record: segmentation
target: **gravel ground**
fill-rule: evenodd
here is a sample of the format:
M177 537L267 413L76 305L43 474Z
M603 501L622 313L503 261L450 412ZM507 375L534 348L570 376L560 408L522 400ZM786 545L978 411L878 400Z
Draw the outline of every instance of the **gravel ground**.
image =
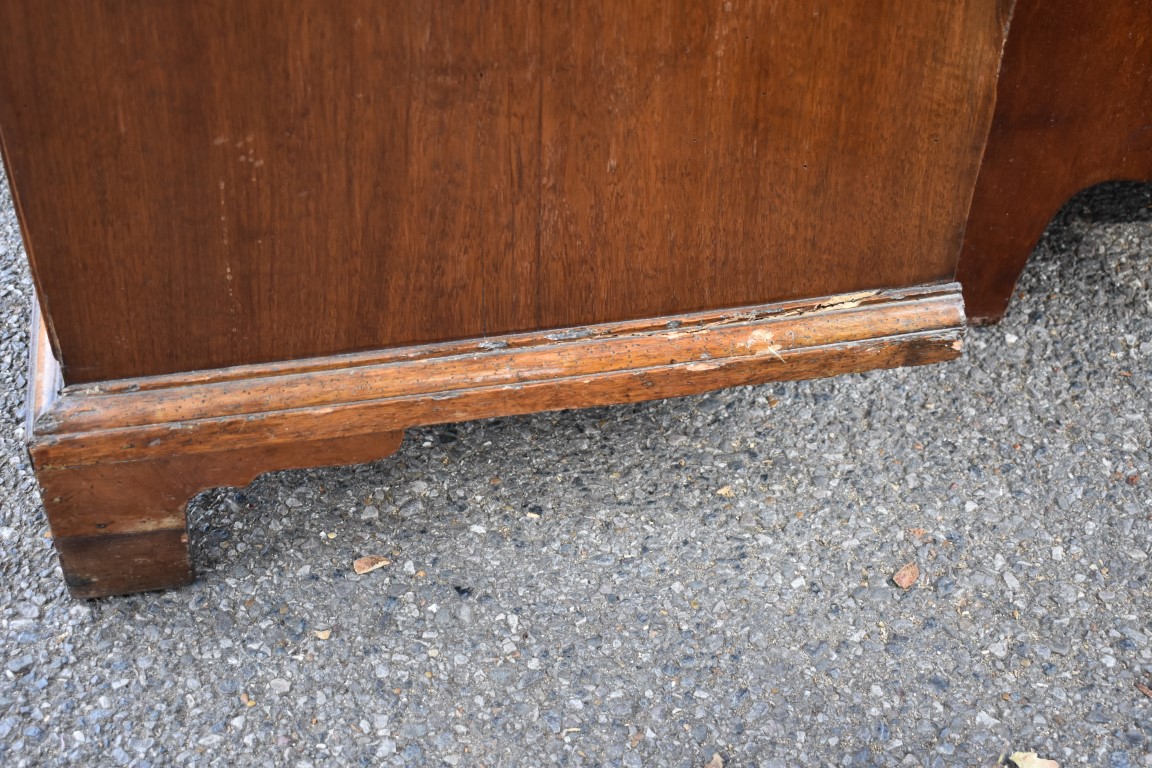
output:
M0 763L7 766L361 765L500 766L522 765L703 766L718 752L729 766L992 766L1003 752L1026 749L1068 765L1152 766L1152 701L1135 684L1151 684L1152 418L1152 186L1108 185L1074 200L1049 228L1004 325L972 331L964 359L942 366L748 388L670 401L411 430L399 454L368 466L268 474L246 489L209 492L191 505L198 583L183 590L86 603L65 596L21 442L30 287L9 194L0 189L0 488ZM361 577L351 573L351 560L368 553L389 556L395 564ZM914 560L922 576L906 593L890 582L895 569Z

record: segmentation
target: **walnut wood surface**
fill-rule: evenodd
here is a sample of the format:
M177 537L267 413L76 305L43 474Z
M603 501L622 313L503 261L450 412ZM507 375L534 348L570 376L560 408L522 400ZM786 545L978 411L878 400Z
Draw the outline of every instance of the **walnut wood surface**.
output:
M1147 0L1115 0L1087 5L1077 0L1018 0L1012 22L999 82L996 110L973 200L957 276L962 283L969 316L973 322L994 323L1004 315L1018 277L1053 215L1074 193L1105 180L1152 180L1152 3Z
M704 313L693 317L681 316L653 327L649 324L591 327L563 334L540 334L496 343L448 343L427 348L425 355L381 361L376 353L344 358L340 367L299 373L281 369L274 374L256 369L240 380L204 381L190 384L175 378L159 388L146 380L79 388L76 397L66 396L37 429L42 437L74 431L89 433L107 429L239 417L276 410L329 407L389 399L405 402L494 387L526 387L535 382L690 364L698 369L732 359L769 355L784 364L787 355L808 349L949 327L956 324L954 297L946 292L909 292L866 292L830 300L830 304L780 310L772 306L751 307L735 314ZM417 410L406 410L401 417L407 426L419 423ZM231 424L212 426L237 436Z
M37 420L30 449L53 535L61 541L61 563L74 596L89 597L168 587L190 579L184 506L196 492L219 485L244 485L259 473L277 469L365 462L395 451L407 426L673 397L722 387L951 360L961 352L965 318L957 284L945 284L898 291L869 291L807 301L745 307L735 311L669 316L638 322L570 328L557 332L502 337L483 342L453 342L407 350L330 358L66 388ZM150 542L159 542L155 561L140 561ZM116 569L108 563L122 558L131 567Z
M669 1L293 0L155 0L0 0L0 133L36 280L66 383L85 383L639 318L951 279L969 197L989 120L1008 4L1005 0Z
M942 360L957 356L964 319L955 284L907 291L869 292L811 301L807 307L754 306L734 312L665 317L658 325L583 327L529 338L527 345L515 337L481 343L447 343L429 348L425 357L379 363L370 355L342 357L335 366L303 361L304 374L274 364L268 372L254 366L240 379L223 370L218 381L172 377L160 388L143 381L120 382L107 393L102 386L66 388L50 410L38 419L32 451L38 471L95 463L161 459L167 456L397 430L412 426L676 396L740 384L819 377L898 364L908 343L923 336L941 345Z

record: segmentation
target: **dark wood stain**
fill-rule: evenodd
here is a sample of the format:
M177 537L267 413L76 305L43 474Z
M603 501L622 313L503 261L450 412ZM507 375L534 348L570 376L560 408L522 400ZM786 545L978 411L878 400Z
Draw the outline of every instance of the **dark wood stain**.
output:
M189 552L187 532L182 528L128 534L55 538L54 543L70 594L76 598L94 598L127 593L175 588L193 582L194 575Z
M132 2L125 0L0 0L0 136L48 326L68 384L158 375L640 318L951 279L968 200L991 111L1003 21L997 0L845 0L836 3L609 0L515 2L323 0Z

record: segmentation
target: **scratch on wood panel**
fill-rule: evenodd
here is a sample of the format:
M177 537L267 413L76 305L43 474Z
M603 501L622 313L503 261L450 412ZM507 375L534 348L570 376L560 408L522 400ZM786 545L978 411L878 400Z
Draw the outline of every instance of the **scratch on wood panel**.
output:
M237 325L237 316L241 309L239 300L235 293L233 285L234 277L231 268L230 261L225 261L225 285L229 303L229 314L232 321L231 333L235 334L239 332ZM222 241L225 251L225 257L230 260L230 243L227 216L226 183L224 179L220 179L219 183L220 223Z
M719 320L700 326L699 330L706 330L717 327L747 322L756 321L762 313L750 312L723 317Z
M873 290L847 294L826 302L807 307L798 308L779 313L774 317L799 317L828 311L854 308L859 306L868 299L881 296L881 291Z
M755 321L760 317L760 313L749 313L739 315L727 316L719 320L715 321L695 327L670 332L663 334L664 338L671 340L682 338L691 335L695 335L708 332L719 327L738 324Z
M576 330L548 334L546 338L553 341L564 341L582 339L595 335L594 331L590 329L578 329Z
M760 312L748 312L726 316L714 321L692 328L680 329L664 334L665 338L673 340L689 334L696 334L720 327L752 322L762 319L804 316L828 310L847 309L857 307L867 300L881 296L882 290L868 290L838 296L826 302L807 307L803 307L781 312L764 311Z
M227 206L225 191L226 184L224 179L220 179L218 183L220 211L220 226L223 246L227 249L229 246L229 237L226 212Z
M780 344L775 343L774 336L772 332L766 329L758 329L751 332L743 345L757 355L773 355L782 362L786 362L780 354L781 348Z
M834 300L824 303L819 304L814 308L817 310L850 308L858 306L865 300L871 298L879 296L880 291L876 290L869 290L838 296Z
M830 310L855 308L868 299L881 296L881 290L869 290L837 296L832 300L809 307L804 307L781 313L777 317L790 317L801 316Z
M126 527L122 526L113 535L130 535L136 533L171 530L181 527L184 523L184 516L182 511L167 516L153 517L143 517L138 519L131 525ZM107 527L108 523L98 523L94 525L98 529L103 529Z

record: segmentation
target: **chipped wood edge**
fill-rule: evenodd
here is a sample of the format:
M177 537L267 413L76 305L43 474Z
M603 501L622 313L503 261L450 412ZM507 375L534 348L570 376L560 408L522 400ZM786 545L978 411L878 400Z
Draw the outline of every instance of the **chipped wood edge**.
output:
M198 373L59 390L59 372L41 327L35 353L30 451L67 584L73 596L86 598L169 588L193 579L184 504L196 493L210 487L244 484L265 471L372 461L397 450L406 427L571 408L627 403L686 395L725 387L946 361L961 354L966 321L958 283L896 291L870 291L812 300L387 351Z
M195 374L185 383L168 376L162 387L146 380L65 391L37 420L32 449L38 468L53 468L235 449L253 445L397 431L408 427L577 407L590 407L685 395L731 386L777 380L821 377L876 368L943 361L959 356L965 324L959 284L951 283L907 291L857 293L779 306L770 305L725 312L662 317L641 323L585 327L521 336L423 347L420 356L400 350L379 363L379 357L348 357L249 367L241 379L229 368L210 376Z
M464 354L489 352L544 345L548 342L583 341L620 337L647 331L700 329L770 318L816 314L874 304L907 301L946 294L957 290L955 283L938 283L899 289L876 289L801 300L789 300L759 305L688 313L635 320L601 323L584 326L534 331L487 337L270 363L241 365L225 368L65 386L65 392L80 395L113 394L183 387L192 385L244 380L252 381L287 374L317 373L407 361L436 359Z
M60 366L54 355L38 299L35 295L32 304L32 313L30 330L28 387L25 408L25 442L29 444L33 441L36 421L52 407L63 386Z

